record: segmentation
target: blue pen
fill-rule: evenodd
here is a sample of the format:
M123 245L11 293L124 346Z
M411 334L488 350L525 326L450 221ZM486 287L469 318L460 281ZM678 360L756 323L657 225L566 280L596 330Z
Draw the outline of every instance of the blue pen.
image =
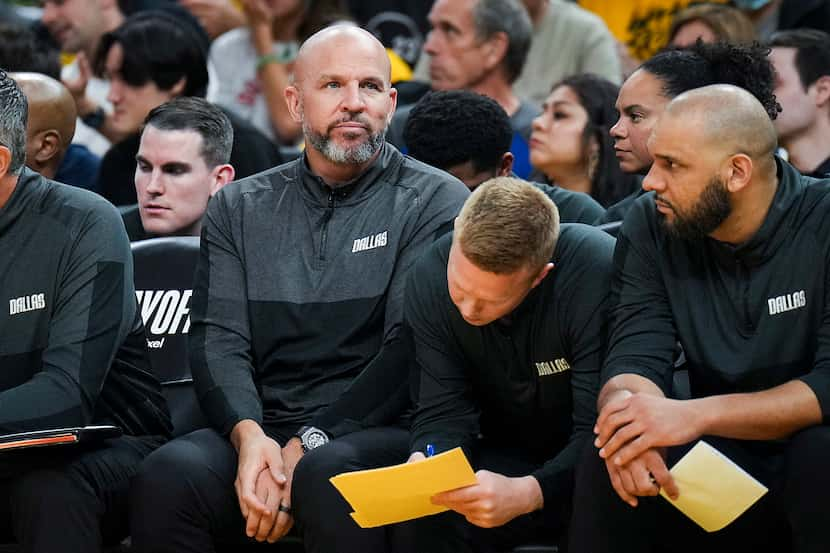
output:
M434 446L431 444L427 444L426 447L426 457L432 457L434 454Z

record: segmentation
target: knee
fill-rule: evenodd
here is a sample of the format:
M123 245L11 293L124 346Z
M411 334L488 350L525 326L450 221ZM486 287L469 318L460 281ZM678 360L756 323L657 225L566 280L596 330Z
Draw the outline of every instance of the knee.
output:
M157 511L161 506L173 508L184 503L193 503L197 492L205 485L210 485L207 481L210 477L210 467L204 454L196 444L184 437L169 442L153 452L145 458L131 484L131 502L134 511Z
M73 505L73 509L94 503L90 501L96 499L94 490L76 474L69 470L53 469L44 469L26 473L14 479L10 487L10 500L15 512L44 511L54 507L63 513L66 505Z
M342 445L335 442L332 442L321 448L311 450L302 457L295 468L292 484L292 493L296 491L300 496L309 493L314 493L320 490L322 486L331 486L329 478L346 471L352 470L352 458L348 451Z

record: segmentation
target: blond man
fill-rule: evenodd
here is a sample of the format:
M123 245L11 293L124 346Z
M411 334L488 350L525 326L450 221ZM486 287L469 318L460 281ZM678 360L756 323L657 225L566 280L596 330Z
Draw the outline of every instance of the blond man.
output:
M404 309L415 343L417 412L413 420L410 461L461 446L477 470L477 485L433 496L433 502L449 507L451 512L414 522L417 551L502 551L530 539L553 538L567 526L575 462L592 435L601 358L601 332L609 291L614 240L595 228L577 224L559 224L557 208L545 194L522 180L500 176L483 184L469 197L456 221L454 235L442 238L428 251L409 276Z

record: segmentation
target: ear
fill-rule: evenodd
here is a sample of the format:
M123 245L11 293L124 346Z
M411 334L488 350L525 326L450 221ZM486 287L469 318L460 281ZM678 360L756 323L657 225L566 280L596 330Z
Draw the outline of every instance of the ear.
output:
M506 55L509 45L509 40L505 32L497 32L486 41L485 45L483 62L482 64L485 68L492 69L500 65Z
M514 162L514 156L511 152L507 152L503 154L498 171L497 176L510 176Z
M391 103L391 107L388 115L387 116L387 126L391 123L393 117L396 110L397 100L397 96L398 92L396 88L390 86L389 92Z
M284 93L285 100L291 117L294 122L301 125L303 117L300 93L298 89L295 85L290 85L285 88Z
M231 164L225 164L216 167L213 171L213 180L210 192L210 196L212 196L228 183L233 181L235 177L235 170Z
M34 161L41 165L48 163L54 157L60 152L61 138L60 133L54 129L48 129L37 134L34 140L37 148L32 150L34 153Z
M818 78L811 86L814 90L814 99L815 105L819 108L827 106L830 101L830 76L826 75Z
M531 289L537 286L554 268L554 264L549 262L542 269L537 275L534 280L531 286Z
M0 179L4 178L8 176L9 168L11 161L12 155L10 149L5 146L0 145Z
M730 193L737 193L744 189L751 181L754 167L752 159L746 154L739 153L730 157L728 162L726 179L727 189Z

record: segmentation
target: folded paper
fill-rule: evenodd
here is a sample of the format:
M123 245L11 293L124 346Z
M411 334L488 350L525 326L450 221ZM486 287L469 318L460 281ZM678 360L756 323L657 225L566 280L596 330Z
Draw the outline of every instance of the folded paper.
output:
M344 473L330 478L332 483L349 503L354 511L351 515L360 527L369 528L413 519L446 511L446 507L431 504L430 498L436 494L453 489L469 486L477 483L475 475L466 457L459 447L421 461L374 469Z
M767 488L727 457L702 439L685 455L675 465L670 471L679 490L678 500L673 500L661 489L660 494L687 516L708 532L718 531L734 521L766 493Z

